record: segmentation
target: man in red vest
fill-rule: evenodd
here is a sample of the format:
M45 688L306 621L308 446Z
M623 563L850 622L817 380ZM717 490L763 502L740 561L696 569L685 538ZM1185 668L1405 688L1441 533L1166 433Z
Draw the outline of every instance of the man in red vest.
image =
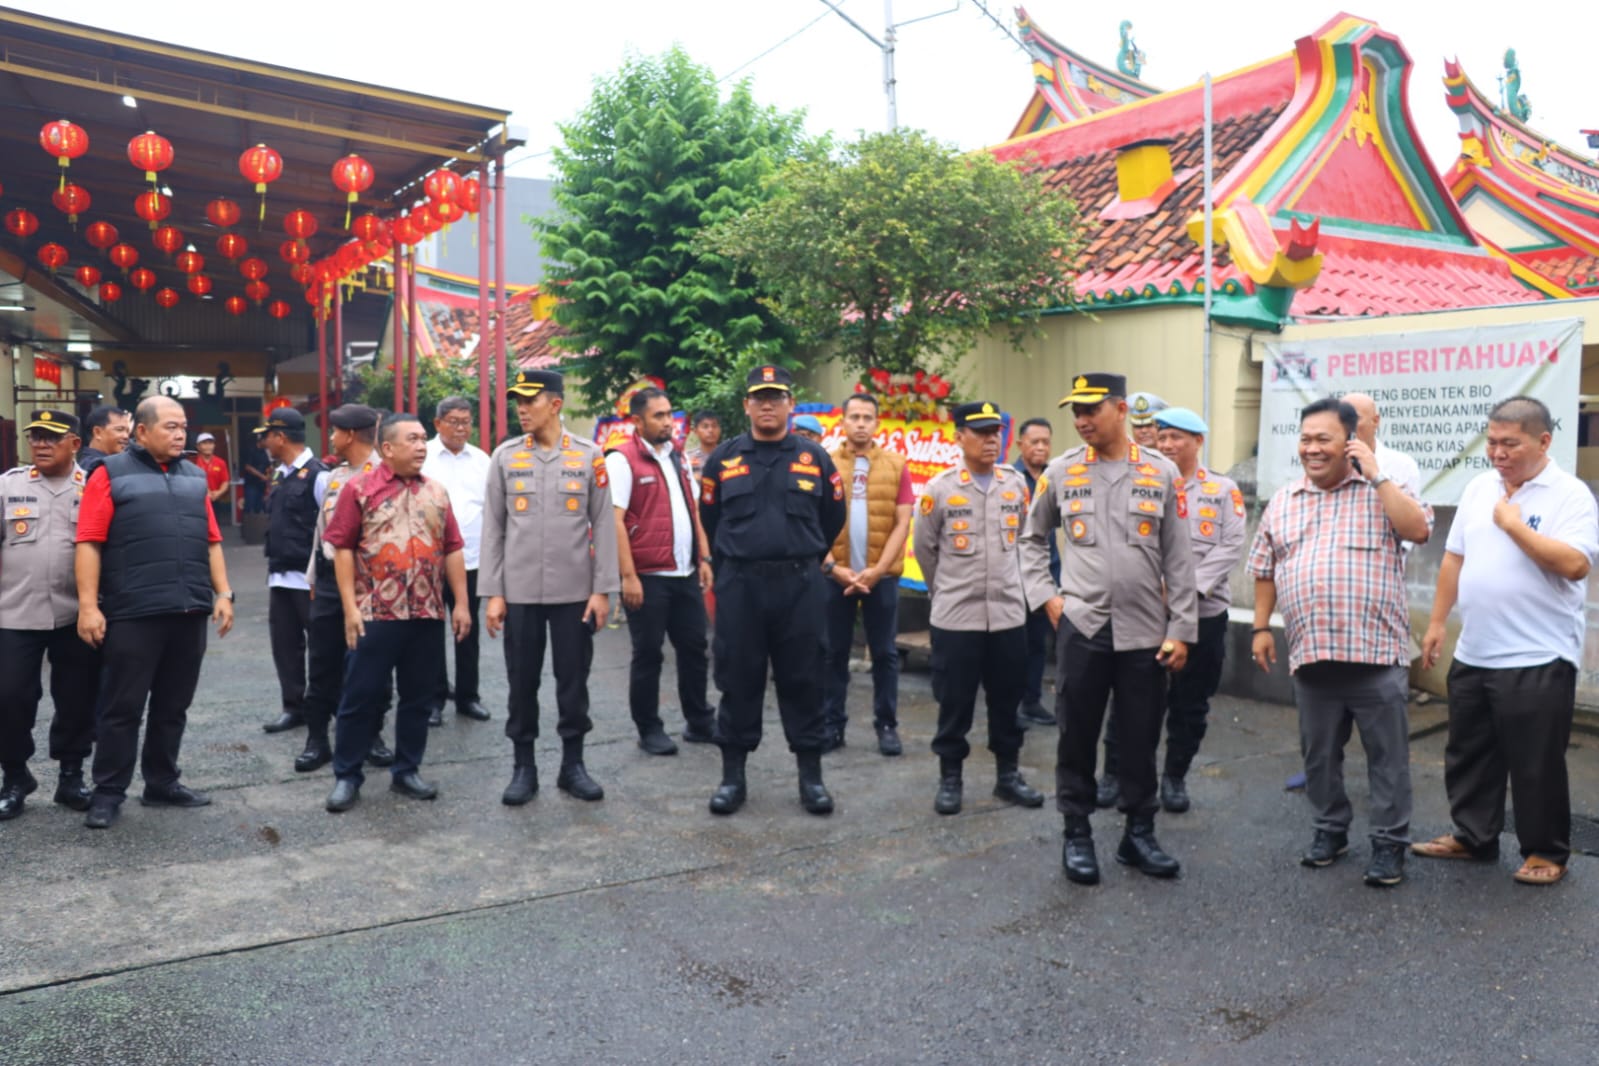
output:
M714 714L707 700L707 623L703 592L712 583L708 548L700 521L688 463L674 440L674 420L670 398L659 388L644 388L631 397L630 410L636 432L605 457L616 521L622 596L633 646L628 700L643 751L658 755L674 755L678 748L665 731L659 712L659 684L663 660L663 638L669 638L675 651L679 698L686 725L681 737L687 742L712 743Z

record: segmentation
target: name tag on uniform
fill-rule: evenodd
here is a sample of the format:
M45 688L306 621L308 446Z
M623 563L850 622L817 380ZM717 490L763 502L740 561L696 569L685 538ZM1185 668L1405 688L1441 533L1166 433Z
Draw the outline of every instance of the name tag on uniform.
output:
M719 472L720 480L724 482L737 477L747 476L750 472L750 468L746 466L737 466L725 468Z
M641 477L638 479L640 484L649 484L657 482L657 477L651 475Z
M815 477L820 477L820 470L818 465L796 462L790 465L790 473L805 474Z

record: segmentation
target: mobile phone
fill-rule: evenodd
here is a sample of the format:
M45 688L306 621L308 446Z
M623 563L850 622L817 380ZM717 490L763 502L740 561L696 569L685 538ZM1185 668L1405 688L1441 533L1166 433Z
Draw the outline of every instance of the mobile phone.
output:
M1359 458L1351 457L1350 462L1355 472L1363 476L1363 470L1358 459Z
M585 628L592 634L597 633L598 626L598 617L596 613L590 613L584 620Z

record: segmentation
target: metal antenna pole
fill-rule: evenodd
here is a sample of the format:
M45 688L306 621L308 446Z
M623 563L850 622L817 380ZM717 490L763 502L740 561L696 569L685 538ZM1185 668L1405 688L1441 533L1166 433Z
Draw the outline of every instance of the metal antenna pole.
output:
M892 0L884 0L885 42L882 47L884 66L884 84L887 101L887 128L891 132L898 128L897 115L895 64L896 28L893 20Z
M1207 72L1203 79L1203 195L1204 199L1203 298L1202 387L1203 418L1209 428L1212 418L1212 311L1214 222L1213 199L1214 166L1213 155L1213 107L1211 75ZM1206 437L1205 460L1209 462L1209 447L1213 434Z

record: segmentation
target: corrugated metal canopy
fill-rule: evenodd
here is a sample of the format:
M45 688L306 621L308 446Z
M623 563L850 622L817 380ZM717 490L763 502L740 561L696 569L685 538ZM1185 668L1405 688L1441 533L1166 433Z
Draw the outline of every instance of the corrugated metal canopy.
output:
M272 296L288 299L302 323L309 310L277 250L285 239L282 217L295 208L311 211L320 224L311 242L313 259L326 255L350 235L344 228L346 198L330 181L334 161L354 151L372 164L377 178L356 209L387 215L419 198L422 176L443 165L468 173L494 151L505 135L506 111L228 57L0 8L0 151L5 159L0 210L25 207L39 217L40 229L24 242L0 232L0 240L37 270L36 251L49 240L65 245L71 255L70 267L93 262L111 279L118 273L83 237L87 223L105 219L140 251L140 261L183 296L173 315L194 303L181 272L151 244L149 225L134 213L134 198L151 186L127 158L128 141L150 129L172 142L176 161L159 176L172 195L171 224L205 257L215 302L242 292L245 279L215 249L219 230L206 220L205 205L216 196L238 201L244 216L233 230L250 243L249 253L268 261ZM65 118L87 131L91 147L65 173L92 196L92 205L73 229L50 201L63 171L38 143L41 126ZM258 225L258 195L237 168L240 153L259 142L267 144L283 156L283 175L268 187L265 224ZM277 332L253 309L265 335ZM116 319L119 305L110 303L102 311ZM142 298L130 288L123 301Z

